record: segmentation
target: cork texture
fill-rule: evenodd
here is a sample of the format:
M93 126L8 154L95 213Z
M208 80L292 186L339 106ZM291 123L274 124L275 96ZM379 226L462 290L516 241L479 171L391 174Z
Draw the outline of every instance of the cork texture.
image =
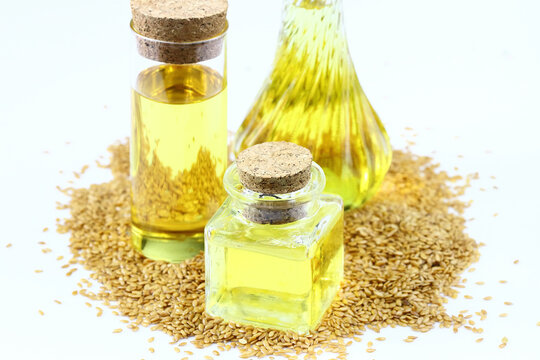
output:
M293 192L302 188L309 182L311 174L312 159L312 155L308 149L292 143L286 142L268 142L253 146L241 152L238 157L236 162L240 180L245 187L253 191L265 194L281 194Z
M144 37L136 36L136 40L137 50L140 55L151 60L167 63L176 64L191 64L215 58L222 53L224 43L222 38L213 39L203 44L197 43L175 43L156 41L152 39Z
M219 35L225 28L227 23L226 18L228 4L227 0L131 0L131 6L134 30L138 33L146 37L162 41L177 42L189 42L205 40Z

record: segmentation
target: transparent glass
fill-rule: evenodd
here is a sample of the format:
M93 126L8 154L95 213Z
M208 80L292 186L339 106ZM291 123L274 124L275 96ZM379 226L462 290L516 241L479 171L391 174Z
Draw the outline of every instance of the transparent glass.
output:
M222 181L227 165L227 89L226 62L226 31L214 38L202 41L185 43L163 42L140 35L132 28L134 46L132 60L132 119L130 148L132 239L134 247L144 255L152 259L178 262L195 255L204 249L203 228L225 198Z
M224 184L229 196L205 228L206 311L213 316L218 316L227 320L261 327L292 330L301 334L316 327L338 291L343 275L343 203L339 196L321 194L325 184L325 175L317 164L312 165L312 178L306 187L293 193L274 195L256 193L244 188L240 182L235 163L228 168L224 178ZM275 219L281 213L288 217L291 213L297 215L295 220L277 225L260 223L261 215ZM254 212L258 215L255 223Z
M391 161L391 147L384 127L369 102L361 87L351 59L344 30L341 0L285 0L284 16L279 43L271 73L236 135L234 149L236 156L241 151L256 144L269 141L290 141L310 149L316 162L323 168L327 178L326 192L338 194L343 198L346 209L360 206L376 192L388 169Z

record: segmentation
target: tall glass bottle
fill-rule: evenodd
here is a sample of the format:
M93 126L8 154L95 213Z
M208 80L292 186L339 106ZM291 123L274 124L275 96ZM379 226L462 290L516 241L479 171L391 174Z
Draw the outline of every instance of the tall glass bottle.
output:
M391 147L385 129L361 88L350 55L344 30L342 0L284 0L285 6L280 39L272 70L252 108L237 133L235 141L235 154L255 144L270 141L290 141L306 147L311 150L315 161L323 168L327 178L326 192L339 194L343 198L346 209L360 206L376 192L390 166L391 158Z
M227 24L225 16L227 2L221 2L210 10L191 7L172 6L174 2L155 2L132 0L133 20L131 24L133 38L132 67L132 131L130 143L131 185L131 233L133 246L145 256L157 260L177 262L193 256L204 250L203 229L207 222L218 208L226 196L221 183L227 164L227 100L226 43Z

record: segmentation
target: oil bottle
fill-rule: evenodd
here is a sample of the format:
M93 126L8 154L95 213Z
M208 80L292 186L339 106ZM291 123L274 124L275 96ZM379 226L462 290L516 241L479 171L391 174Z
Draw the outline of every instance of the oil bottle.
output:
M229 167L224 178L224 185L229 196L205 228L205 272L206 310L210 315L220 317L226 320L260 327L290 330L300 333L315 329L338 291L343 275L344 254L343 249L343 203L339 196L331 194L321 194L325 186L325 175L321 168L312 161L312 155L306 148L287 142L268 142L253 146L240 153L236 162Z
M203 228L226 196L221 184L227 165L227 91L226 64L227 2L223 0L190 0L188 6L175 6L173 2L160 2L144 0L131 0L133 18L131 24L134 46L132 61L133 74L132 93L132 134L130 143L132 239L134 247L144 255L152 259L177 262L196 255L203 249Z
M349 52L343 24L342 0L285 0L284 16L279 43L271 73L236 135L234 150L236 154L252 145L268 141L290 141L309 148L313 154L315 160L323 169L327 178L326 192L338 194L343 198L346 209L360 206L375 193L388 169L391 161L391 148L385 129L360 86Z

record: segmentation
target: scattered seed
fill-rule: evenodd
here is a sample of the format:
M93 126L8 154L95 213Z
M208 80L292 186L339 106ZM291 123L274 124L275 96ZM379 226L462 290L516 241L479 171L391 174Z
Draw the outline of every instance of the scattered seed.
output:
M113 332L114 333L120 333L124 330L120 328L116 328L118 329L114 329Z
M512 263L517 264L519 263L519 259L515 259L517 260L513 260L515 261Z
M72 275L73 273L77 271L77 268L74 268L72 269L66 273L66 277L67 275L68 277Z
M506 347L507 344L506 343L502 343L499 345L499 349L500 347L501 349L505 347Z
M493 216L493 217L497 217L499 214L498 213L494 213Z
M42 228L44 229L41 231L46 232L50 229L48 227L44 227L46 228Z
M54 302L56 302L58 304L62 304L62 302L58 300L54 300Z
M45 313L41 310L38 310L38 312L42 317L44 314Z
M368 347L372 347L373 346L373 342L372 341L368 341L367 345Z
M384 337L378 337L374 340L381 341L383 341L387 339Z
M365 352L372 353L376 351L377 350L373 348L369 348L365 350L367 351Z
M59 256L55 259L59 261L63 259L65 258L63 256Z
M147 342L148 340L148 343L152 343L153 342L155 338L153 337L149 337L151 338L148 338Z
M475 340L478 344L479 343L483 341L485 339L483 338L479 338Z
M503 284L507 283L507 280L500 280L499 283Z
M474 272L476 269L473 267L469 269L468 272Z
M174 351L177 353L179 353L181 351L178 347L174 347Z
M44 271L40 269L37 269L33 271L36 273L41 273Z
M485 283L483 281L479 281L474 284L480 285L484 285Z
M467 299L472 299L474 298L470 295L464 295L464 298Z
M99 307L96 307L97 312L96 316L99 317L101 317L103 313L103 309Z
M196 333L192 343L199 347L222 343L224 349L239 348L242 358L293 352L314 354L313 343L344 354L348 342L342 339L360 335L366 326L378 332L383 326L406 326L422 332L429 330L438 322L455 331L463 324L463 317L449 315L441 305L446 299L444 294L454 297L458 295L453 287L465 269L478 260L478 244L466 234L464 218L460 215L470 203L460 199L473 176L460 180L438 170L431 159L395 150L391 167L380 190L368 204L345 214L344 240L346 252L345 281L351 284L335 302L316 333L306 336L227 323L207 316L204 312L204 256L199 255L180 264L170 264L144 260L130 247L129 153L127 143L110 148L113 155L109 167L113 174L113 180L86 188L62 190L70 199L63 208L70 210L71 217L57 224L59 233L70 232L70 249L75 257L75 262L88 269L100 286L96 293L80 290L80 294L92 300L115 302L118 311L112 311L132 318L132 329L147 326L171 334L176 342ZM416 234L432 234L424 242ZM374 238L384 239L384 243L366 241ZM174 309L174 320L169 312L161 309ZM412 342L416 338L406 338L405 342ZM200 179L205 174L192 174ZM437 238L437 247L430 241ZM388 281L392 278L403 279L399 281ZM368 259L374 263L366 267Z
M492 297L491 296L487 296L482 299L488 301L492 299Z
M150 353L154 353L155 351L156 350L152 347L151 347L148 349Z
M6 246L6 248L8 248L12 247L12 244L10 243L9 242Z
M513 303L508 301L505 301L504 304L507 305L513 305Z
M42 253L46 254L52 252L52 249L48 248L45 248L41 250L42 252Z
M499 313L499 317L503 318L508 316L508 314L506 313L501 313L500 315Z
M44 245L47 244L43 241L39 241L38 244L40 245Z

